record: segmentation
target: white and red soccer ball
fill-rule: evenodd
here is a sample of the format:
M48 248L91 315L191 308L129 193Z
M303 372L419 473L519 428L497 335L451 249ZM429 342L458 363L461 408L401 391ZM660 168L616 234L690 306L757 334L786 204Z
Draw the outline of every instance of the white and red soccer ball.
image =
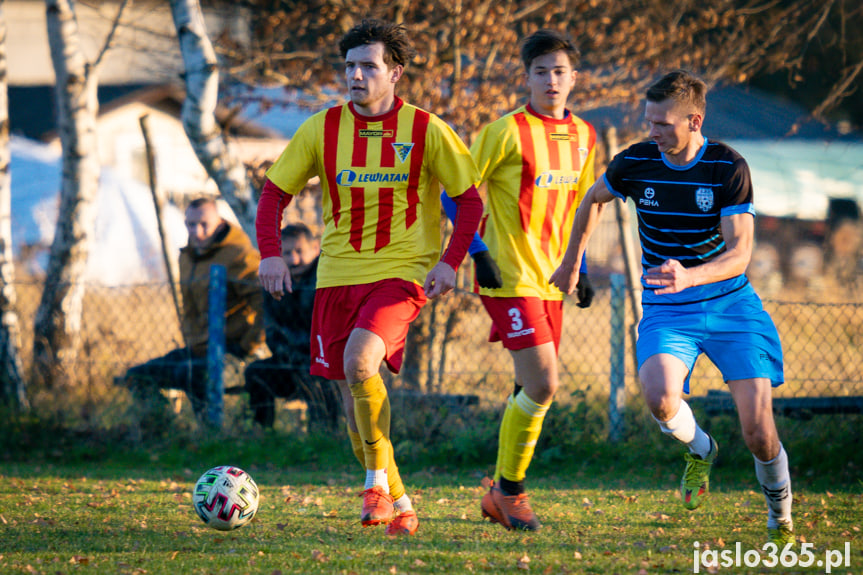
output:
M215 529L225 531L238 528L251 521L257 511L259 503L259 489L250 475L240 468L232 466L217 466L205 472L196 483L193 494L193 505L196 512L206 525Z

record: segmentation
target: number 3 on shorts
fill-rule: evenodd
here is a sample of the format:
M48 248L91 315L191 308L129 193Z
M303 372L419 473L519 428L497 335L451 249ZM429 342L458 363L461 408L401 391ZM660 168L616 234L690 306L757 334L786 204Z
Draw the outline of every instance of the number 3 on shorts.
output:
M514 331L520 331L523 327L523 321L521 313L519 309L513 307L508 310L508 314L512 321L511 324L511 329Z

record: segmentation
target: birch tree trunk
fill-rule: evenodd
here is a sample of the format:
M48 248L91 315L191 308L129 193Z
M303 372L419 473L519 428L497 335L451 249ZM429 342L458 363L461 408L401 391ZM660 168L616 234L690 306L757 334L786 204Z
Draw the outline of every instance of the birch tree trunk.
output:
M209 175L216 183L221 194L232 208L240 223L252 241L256 242L254 224L257 205L247 179L245 167L223 137L215 116L218 99L218 64L214 50L206 32L203 15L198 0L171 0L172 14L185 67L186 98L182 110L183 125L197 156Z
M11 238L11 193L8 104L6 42L6 23L4 9L4 1L0 0L0 405L7 405L16 410L26 406L25 384L23 379L19 353L20 334L16 309L16 293L14 283L14 263Z
M84 286L81 280L92 240L96 213L95 201L98 190L100 168L97 153L96 125L97 101L96 91L97 85L96 75L81 50L77 20L70 0L46 0L48 33L51 55L56 78L56 95L62 152L62 179L58 220L50 254L44 289L35 320L34 335L33 384L50 387L75 381L74 370L79 346Z

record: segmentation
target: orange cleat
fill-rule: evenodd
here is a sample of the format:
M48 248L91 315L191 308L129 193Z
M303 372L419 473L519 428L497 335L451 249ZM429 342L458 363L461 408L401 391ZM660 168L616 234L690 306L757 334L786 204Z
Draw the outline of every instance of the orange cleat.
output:
M363 503L361 521L363 526L369 526L381 524L386 524L392 521L394 512L393 498L388 494L379 486L375 486L365 490L360 494L363 498Z
M492 484L490 489L483 497L481 502L482 516L488 518L493 523L499 523L507 529L535 531L541 529L541 524L529 504L527 494L523 493L518 495L505 495L499 488Z
M386 531L386 535L412 535L417 531L418 525L418 519L415 510L408 510L396 516L387 526Z

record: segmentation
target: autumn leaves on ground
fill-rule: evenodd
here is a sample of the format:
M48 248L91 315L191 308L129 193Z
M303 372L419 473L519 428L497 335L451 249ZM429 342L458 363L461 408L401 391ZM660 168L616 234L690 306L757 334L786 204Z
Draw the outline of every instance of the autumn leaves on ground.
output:
M695 551L760 549L765 542L765 508L752 471L751 459L733 451L714 471L712 497L702 509L689 513L681 507L676 488L684 465L664 453L622 448L532 467L529 489L544 526L538 533L509 532L482 519L479 506L486 469L469 465L459 469L403 464L405 481L422 520L418 533L412 538L386 538L383 528L362 528L359 521L361 478L347 451L333 450L294 456L306 462L285 462L290 437L263 437L256 449L229 441L190 445L185 450L128 452L94 463L79 454L73 462L57 453L44 456L39 462L5 463L0 469L0 573L117 573L121 574L298 573L693 573ZM795 472L795 519L800 543L808 542L819 560L827 551L849 549L850 566L832 569L836 573L863 572L863 485L857 465L850 460L847 468L826 478L798 468ZM253 475L263 492L258 514L250 524L230 533L206 528L191 507L191 489L204 467L224 463L241 466ZM825 572L814 564L810 569L701 567L701 572Z

